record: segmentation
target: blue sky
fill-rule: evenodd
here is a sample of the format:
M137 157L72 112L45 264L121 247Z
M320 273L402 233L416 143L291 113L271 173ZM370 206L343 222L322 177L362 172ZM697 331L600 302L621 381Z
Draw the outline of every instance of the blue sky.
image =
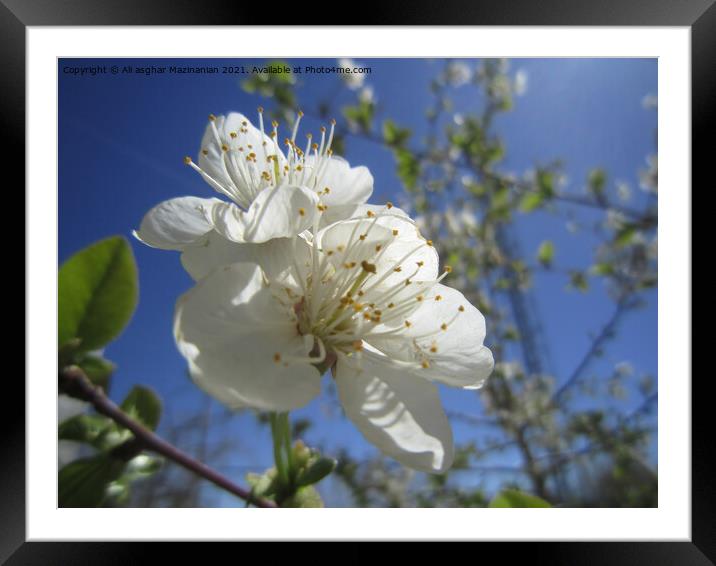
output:
M146 211L163 200L183 195L215 196L209 186L181 162L184 155L196 155L208 114L240 111L252 117L258 105L270 107L270 101L241 91L236 75L118 75L76 76L63 73L64 66L128 64L127 60L60 60L59 64L59 262L94 241L113 234L124 234L130 241L139 266L140 303L132 321L121 337L107 347L106 356L119 364L110 394L119 401L136 382L154 387L175 420L205 407L204 395L187 379L185 362L176 349L171 332L173 307L178 296L192 286L175 253L148 248L131 237ZM564 161L568 179L567 192L581 194L588 170L596 166L605 167L611 180L625 180L633 189L632 207L643 205L636 174L648 153L655 153L656 113L642 108L643 96L657 93L657 60L609 59L512 59L511 70L524 69L528 77L527 94L517 99L514 110L498 118L496 126L509 149L501 169L520 172L558 157ZM590 343L589 333L598 330L614 308L598 280L587 295L565 290L564 274L537 274L534 297L549 348L550 369L559 381L571 372ZM368 80L375 90L381 112L420 135L424 112L430 103L429 80L441 67L437 60L359 60L374 69ZM619 337L593 369L604 372L619 361L630 360L638 373L657 373L657 305L655 292L647 294L648 306L624 320ZM558 263L568 266L587 266L596 241L585 232L574 236L567 231L563 217L538 214L517 221L517 233L524 252L533 255L542 239L555 241ZM348 447L357 455L374 453L353 426L339 418L340 407L328 394L299 412L315 420L307 440L333 448ZM347 157L353 164L368 165L376 181L373 201L397 200L400 189L391 153L370 142L350 138ZM237 456L229 458L236 466L263 466L271 463L267 430L256 426L253 417L238 415L227 428L238 441ZM302 103L336 93L339 79L334 75L304 75L299 86ZM479 415L480 401L471 393L444 390L447 407ZM466 86L453 94L457 105L467 110L478 102L476 90ZM594 222L601 215L575 206L573 219L582 223ZM135 60L129 64L167 66L182 60ZM459 439L475 437L475 430L454 422ZM193 60L192 64L254 64L250 61ZM315 131L320 124L308 119L305 126Z

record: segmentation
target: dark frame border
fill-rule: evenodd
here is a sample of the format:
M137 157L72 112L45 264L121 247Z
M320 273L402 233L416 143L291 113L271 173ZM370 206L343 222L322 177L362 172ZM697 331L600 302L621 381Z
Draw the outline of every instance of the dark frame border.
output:
M353 25L524 25L607 26L691 26L692 39L692 177L705 180L713 159L709 143L716 128L713 109L716 98L716 9L713 0L579 0L512 0L508 3L466 2L442 0L438 12L433 1L415 0L409 4L374 3L362 1ZM271 25L298 23L296 13L277 14L261 3L177 0L88 0L0 0L0 124L9 143L5 155L16 171L25 171L17 165L24 162L25 132L25 26L111 25ZM692 535L691 542L488 543L506 559L539 559L548 564L611 565L642 563L652 565L706 565L716 563L716 471L710 458L713 426L710 398L703 383L692 381ZM150 562L155 552L166 560L173 549L162 543L25 543L25 404L5 402L0 416L2 466L0 470L0 561L9 564L65 564L86 563L121 564ZM24 387L21 381L6 379L4 386L5 399L24 399ZM351 544L352 562L376 557L369 545ZM311 14L335 14L335 5L312 4ZM182 544L181 552L184 559L196 552ZM206 549L201 549L197 555L206 558ZM316 24L315 19L301 23Z

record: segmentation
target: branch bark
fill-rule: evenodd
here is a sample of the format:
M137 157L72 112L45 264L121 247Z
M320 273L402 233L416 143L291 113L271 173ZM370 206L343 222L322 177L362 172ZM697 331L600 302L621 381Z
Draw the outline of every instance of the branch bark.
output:
M108 398L100 388L93 385L82 370L75 366L71 366L61 371L59 377L61 390L74 397L90 403L98 413L106 416L132 432L143 449L149 450L161 455L209 481L221 488L258 507L267 508L277 507L274 502L254 496L251 491L236 484L213 469L188 455L160 437L130 417Z

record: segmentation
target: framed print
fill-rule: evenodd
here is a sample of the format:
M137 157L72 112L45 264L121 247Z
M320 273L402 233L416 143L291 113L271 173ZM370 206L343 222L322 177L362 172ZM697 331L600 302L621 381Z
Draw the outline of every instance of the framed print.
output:
M352 26L262 25L253 5L233 20L220 7L96 6L6 2L1 8L4 44L3 115L15 164L25 146L27 283L26 409L3 414L7 434L1 495L5 519L0 556L10 564L136 560L147 555L143 541L491 541L513 557L546 556L555 564L626 562L709 564L714 558L712 469L707 462L706 393L691 372L691 178L705 167L706 132L711 132L715 10L710 2L596 6L554 1L539 9L521 2L504 9L417 6L406 15L385 7Z

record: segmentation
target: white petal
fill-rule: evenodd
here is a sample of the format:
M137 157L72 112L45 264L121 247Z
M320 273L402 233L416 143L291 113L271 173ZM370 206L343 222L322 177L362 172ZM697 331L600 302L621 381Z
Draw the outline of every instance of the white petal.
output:
M218 199L206 199L194 197L180 197L165 201L151 209L144 217L138 230L133 232L134 236L149 246L170 250L182 250L188 245L192 244L213 229L211 218L213 207L223 202Z
M290 316L290 308L280 304L268 288L263 286L263 273L255 263L238 263L217 269L179 299L175 314L175 338L180 351L188 360L191 373L196 382L210 394L231 407L248 406L264 410L285 411L304 406L320 392L320 375L318 370L306 360L309 346L304 338L298 334L295 322ZM291 358L303 358L299 362Z
M230 174L225 162L225 154L221 145L226 145L232 152L240 147L244 148L246 154L253 151L262 164L265 160L263 153L265 148L267 155L278 155L279 163L282 171L285 160L283 153L277 150L273 140L267 135L262 135L261 131L252 125L251 121L241 113L232 112L225 116L217 116L214 122L208 124L202 139L198 157L199 167L214 179L225 186L238 185L243 193L251 189L240 176ZM248 130L243 134L242 129Z
M386 213L391 215L400 216L413 223L412 219L401 209L394 206L389 209L384 205L356 204L346 204L344 205L337 205L329 206L321 216L320 228L323 228L335 222L351 218L362 218L366 217L368 210L377 215Z
M411 326L398 335L387 337L367 337L369 343L391 358L420 364L426 359L430 367L413 370L427 379L436 380L452 386L470 388L480 388L493 370L494 364L492 353L483 343L486 333L485 319L478 309L471 305L459 291L438 283L425 297L419 308L410 315ZM447 330L441 329L444 323ZM464 311L458 311L462 305Z
M262 243L274 238L284 238L296 236L312 225L317 212L318 197L311 191L303 187L288 185L263 189L245 213L233 204L227 203L214 209L214 222L217 230L229 239L238 242Z
M451 428L443 410L435 385L413 374L397 370L390 365L382 363L370 353L364 353L360 369L357 361L350 361L343 356L339 359L336 371L336 380L339 398L347 415L355 424L366 438L383 452L408 467L427 472L442 473L451 466L453 458L453 442Z
M320 193L326 188L330 189L327 194L321 193L321 202L331 207L333 206L365 203L373 192L373 178L369 170L364 165L352 168L346 159L336 156L332 156L319 173L319 177L314 184L314 189ZM306 171L312 171L315 161L315 156L311 156L306 159Z
M181 262L186 270L195 281L202 279L217 267L244 261L254 261L256 253L254 244L242 244L228 240L218 232L212 231L193 244L185 247L181 256Z

